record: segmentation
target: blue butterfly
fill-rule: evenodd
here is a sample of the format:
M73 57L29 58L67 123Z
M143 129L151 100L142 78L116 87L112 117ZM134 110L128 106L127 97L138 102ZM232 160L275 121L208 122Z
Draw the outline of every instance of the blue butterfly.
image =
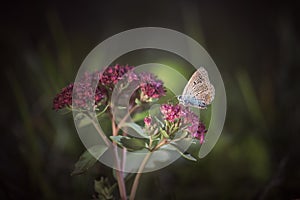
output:
M206 109L208 105L210 105L213 100L215 95L215 91L214 86L210 83L207 71L202 67L200 67L192 76L185 87L181 96L180 94L177 98L180 104L187 106L196 107L202 109Z

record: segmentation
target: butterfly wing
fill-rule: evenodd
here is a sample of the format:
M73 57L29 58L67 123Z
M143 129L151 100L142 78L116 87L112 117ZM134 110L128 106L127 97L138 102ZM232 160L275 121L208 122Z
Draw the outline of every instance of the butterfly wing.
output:
M215 95L215 91L214 86L210 83L207 71L202 67L200 67L192 76L184 89L182 96L188 98L196 99L197 102L202 102L206 105L210 105L213 100Z
M184 89L182 95L185 96L189 96L193 95L193 92L198 84L201 84L206 81L205 78L205 74L208 77L206 70L202 67L200 67L191 77Z

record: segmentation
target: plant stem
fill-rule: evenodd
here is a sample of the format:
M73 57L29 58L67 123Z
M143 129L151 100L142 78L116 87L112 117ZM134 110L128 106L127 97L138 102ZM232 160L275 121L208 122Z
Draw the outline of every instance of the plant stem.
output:
M116 166L116 175L119 188L119 190L120 196L122 200L126 200L127 198L126 189L124 180L123 171L125 167L126 157L126 149L123 150L123 156L122 163L120 166L117 143L113 142L114 153L114 157ZM136 105L129 110L129 111L120 122L118 126L115 124L115 120L113 116L111 116L112 126L112 134L113 136L117 136L120 129L119 127L123 126L122 125L134 110L135 110L140 106ZM92 122L97 131L107 146L111 146L111 143L108 141L106 136L102 134L102 132L99 127L99 125L96 121L95 122L91 116L89 116L92 120ZM148 159L147 157L147 160L142 162L143 168L140 170L142 171ZM104 109L104 113L108 107L108 106ZM136 188L138 184L139 183L136 183ZM102 111L101 114L103 113Z
M102 132L99 127L99 125L96 121L95 122L91 116L89 116L95 128L101 137L104 141L107 146L110 147L114 148L114 153L116 168L117 168L116 171L117 180L119 188L120 195L122 200L126 200L126 190L122 172L118 170L120 167L118 156L117 147L116 143L113 143L113 147L111 144L108 140L107 138ZM115 136L117 135L115 121L114 123L114 119L112 119L112 125L113 135Z
M100 130L98 122L95 121L92 116L87 115L91 120L93 124L93 125L97 131L98 133L104 141L107 147L111 146L111 144L109 140L107 138L105 134L104 135L102 130L101 132L101 128Z
M122 200L126 200L127 199L126 190L124 179L123 173L121 170L120 172L121 168L119 161L119 158L117 148L118 148L116 143L115 142L113 143L114 147L114 152L116 168L117 168L116 171L117 182L118 182L120 196ZM117 136L118 132L113 116L112 119L112 124L113 136Z
M123 173L125 171L126 161L127 150L128 149L124 148L122 150L122 162L121 167Z
M119 123L117 127L116 128L117 133L118 132L120 128L124 123L128 117L129 117L132 112L136 110L136 109L140 106L136 105L129 110L129 111Z
M156 151L157 150L161 147L169 143L168 142L166 139L164 139L151 151Z
M130 196L130 200L134 200L135 198L136 193L138 186L140 178L147 162L152 154L152 152L149 152L145 157L141 164L134 180L134 181L131 191Z
M122 172L116 169L117 182L118 182L120 196L122 200L126 200L127 198L125 185L124 181L123 174Z

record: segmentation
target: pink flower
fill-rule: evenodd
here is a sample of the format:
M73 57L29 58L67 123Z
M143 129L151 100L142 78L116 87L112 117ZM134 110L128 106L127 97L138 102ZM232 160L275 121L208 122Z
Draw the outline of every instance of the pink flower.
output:
M171 122L174 122L175 119L177 119L181 118L182 114L182 109L180 105L164 104L162 105L161 105L160 109L162 114L163 114L164 119Z
M148 127L151 125L152 119L149 115L148 117L145 117L144 120L145 125Z
M198 128L196 132L192 133L192 137L197 139L200 141L200 145L201 144L205 142L204 140L205 134L207 131L205 125L203 123L199 123Z
M188 124L190 125L187 127L187 131L191 133L192 134L196 132L197 132L198 126L198 125L200 122L198 116L187 108L185 108L182 110L183 124L187 125Z
M170 122L174 122L177 119L181 119L180 124L177 126L181 127L185 127L184 129L191 134L189 135L194 138L199 140L201 145L204 141L205 134L207 131L205 125L199 120L198 116L187 108L183 107L180 106L182 105L176 104L178 105L166 104L162 104L160 108L161 112L163 115L164 119Z
M72 98L73 82L66 87L61 90L61 92L56 95L53 101L53 109L56 110L56 111L72 105Z
M148 101L151 99L156 99L162 97L160 96L165 96L165 89L161 80L157 79L158 78L154 75L153 74L144 72L139 75L140 79L141 98L141 101L147 102Z
M148 102L158 98L165 95L165 89L161 80L157 79L157 77L150 73L146 73L136 74L132 69L135 67L127 65L125 66L118 65L113 66L109 66L102 72L97 71L92 73L85 73L79 82L73 83L62 89L62 91L58 94L56 96L53 101L53 109L58 110L63 108L72 106L81 109L87 109L93 107L93 102L95 99L95 106L105 99L109 99L108 96L109 95L108 90L112 91L115 87L119 80L123 79L126 82L118 88L120 94L125 93L126 95L126 90L129 85L128 83L131 83L131 87L133 86L138 90L131 96L135 99L132 100L133 104L138 97L140 102ZM96 92L95 90L94 92L91 86L97 84ZM73 96L77 97L72 102Z
M100 74L100 83L105 86L112 90L113 89L115 84L122 78L122 76L134 68L133 66L127 66L129 65L123 66L120 65L116 64L118 65L108 67L101 73ZM133 75L129 78L135 79L134 75Z
M107 93L106 89L98 85L95 92L92 90L91 86L93 81L98 81L97 78L98 74L96 73L86 73L83 77L79 82L69 84L69 85L61 90L61 92L56 95L53 101L53 109L56 110L62 109L66 107L71 107L71 106L75 107L79 109L87 109L99 104L101 101L107 98ZM76 99L73 99L73 95L75 95ZM94 102L95 100L94 105L90 105Z
M198 116L187 108L186 108L182 110L183 122L185 124L189 124L186 129L191 135L194 138L199 140L201 145L204 141L204 135L207 131L205 125L199 120Z

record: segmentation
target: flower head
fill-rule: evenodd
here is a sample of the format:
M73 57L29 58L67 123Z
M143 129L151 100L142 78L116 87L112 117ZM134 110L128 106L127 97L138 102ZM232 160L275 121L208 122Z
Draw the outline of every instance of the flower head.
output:
M53 109L56 110L56 111L72 105L72 97L73 83L70 84L62 89L61 92L56 95L53 101Z
M128 82L138 81L139 79L138 75L133 71L131 70L129 71L123 76L120 78L126 80Z
M103 72L104 73L100 73L100 83L105 86L112 90L114 86L122 77L122 76L128 72L133 69L133 66L127 66L129 65L124 66L118 65L118 64L114 66L110 66L106 68ZM134 78L133 76L132 78Z
M165 96L165 89L161 80L157 79L158 78L154 75L153 74L144 72L140 74L140 78L141 84L140 82L141 96L141 101L146 102L151 101L151 99L156 99L162 96Z
M183 124L189 125L186 128L186 129L190 134L192 137L199 140L201 145L204 141L204 135L207 131L205 125L199 119L197 115L187 108L184 108L182 112L183 120Z
M185 108L182 110L183 124L188 125L186 129L188 129L186 130L192 134L196 132L198 128L198 124L200 123L199 120L198 116L193 112L187 108Z
M191 137L199 140L201 145L204 141L204 136L207 131L205 125L201 122L196 114L187 108L182 106L178 104L177 105L167 104L163 104L160 108L162 115L163 113L163 118L169 122L174 123L176 119L181 119L177 122L176 126L178 126L178 128L183 128L180 130L187 131Z
M201 121L198 125L198 127L197 131L192 134L192 137L198 139L200 142L200 144L204 143L204 140L205 134L207 131L205 126Z
M74 89L73 93L74 93L76 98L73 101L73 106L78 109L82 109L85 110L91 108L91 106L97 106L102 100L106 99L107 96L106 89L102 87L97 86L95 93L94 92L89 84L82 83L78 83L77 87L75 88ZM95 100L94 104L93 105L93 100Z
M53 101L53 109L57 110L72 106L84 110L96 105L96 106L107 97L107 93L106 89L98 85L95 92L93 91L92 86L92 82L97 80L98 73L85 73L84 75L78 82L69 84L68 86L62 89L60 93L56 95ZM73 94L75 97L75 99L73 99ZM93 103L94 101L94 105L90 105Z
M151 125L152 119L149 115L148 117L145 117L144 120L145 125L148 127Z
M181 118L182 114L182 107L180 105L165 104L161 105L160 110L163 115L164 119L168 121L173 122L174 122L176 118L177 119Z

